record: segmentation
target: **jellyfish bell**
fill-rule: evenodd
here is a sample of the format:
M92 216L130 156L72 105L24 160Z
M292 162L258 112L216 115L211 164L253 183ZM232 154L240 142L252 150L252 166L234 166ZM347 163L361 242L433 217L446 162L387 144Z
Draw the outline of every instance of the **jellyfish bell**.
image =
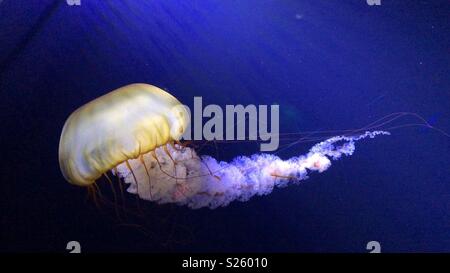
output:
M117 89L90 102L79 108L69 116L62 130L59 147L59 163L63 175L68 182L80 186L89 186L105 173L128 160L137 158L173 141L179 140L187 126L190 119L189 114L180 102L173 96L157 87L146 84L132 84Z

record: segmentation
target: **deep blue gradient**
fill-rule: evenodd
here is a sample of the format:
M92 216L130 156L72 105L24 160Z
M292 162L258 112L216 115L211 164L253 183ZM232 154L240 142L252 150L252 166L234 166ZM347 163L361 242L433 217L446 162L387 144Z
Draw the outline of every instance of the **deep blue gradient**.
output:
M393 130L392 135L358 143L355 155L337 162L324 174L315 174L303 184L275 190L271 195L254 198L244 203L236 202L225 208L193 210L175 206L160 206L143 202L146 224L134 219L119 225L113 211L106 207L97 210L92 201L86 201L86 190L68 185L60 173L57 155L60 132L67 117L79 106L111 90L133 82L145 82L164 88L185 104L192 105L194 96L202 96L205 104L280 104L280 128L283 133L360 127L392 112L405 111L418 113L435 126L450 133L450 1L404 1L382 0L382 6L368 6L364 0L340 1L197 0L107 1L81 0L81 6L69 6L63 1L21 1L3 0L0 4L0 39L1 145L1 251L64 251L69 240L79 240L84 252L111 251L207 251L364 252L367 241L378 240L384 252L411 251L450 252L450 139L427 128L408 128ZM238 155L249 155L258 151L258 145L227 144L218 146L218 159L228 160ZM285 158L305 153L313 143L296 145L279 154ZM149 234L145 236L135 224L144 225Z

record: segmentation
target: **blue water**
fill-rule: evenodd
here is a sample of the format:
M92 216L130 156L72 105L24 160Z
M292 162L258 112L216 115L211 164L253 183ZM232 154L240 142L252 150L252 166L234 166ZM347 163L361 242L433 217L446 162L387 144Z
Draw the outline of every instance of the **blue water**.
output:
M84 252L113 251L173 251L366 252L367 241L379 241L384 252L450 252L450 139L434 130L418 127L408 127L392 131L392 135L358 143L355 155L335 163L326 173L312 175L305 183L276 190L268 196L256 197L247 202L235 202L226 208L193 210L175 206L161 206L143 202L145 221L133 218L120 222L109 207L96 209L91 199L86 201L86 190L67 184L60 172L57 158L59 137L66 118L79 106L109 91L133 82L145 82L164 88L185 104L192 105L194 96L202 96L205 104L280 104L280 132L301 132L315 130L349 129L363 126L390 113L402 111L417 113L438 128L450 133L450 19L450 3L446 1L382 1L381 6L368 6L364 0L338 1L199 0L107 1L81 0L81 6L69 6L63 1L20 1L2 0L0 4L0 37L1 145L1 251L45 251L64 252L67 241L80 241ZM205 152L218 154L218 159L228 160L238 155L249 155L258 151L258 144L238 144L221 145ZM307 143L279 152L281 157L286 158L305 153L313 143ZM418 121L405 119L402 124Z

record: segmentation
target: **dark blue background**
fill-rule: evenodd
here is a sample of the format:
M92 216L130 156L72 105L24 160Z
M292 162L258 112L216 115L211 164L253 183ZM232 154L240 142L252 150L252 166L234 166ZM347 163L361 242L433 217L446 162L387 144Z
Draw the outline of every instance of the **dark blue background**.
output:
M107 1L81 0L81 6L69 6L63 1L21 1L3 0L0 4L1 177L1 251L64 251L69 240L79 240L84 252L110 251L203 251L364 252L367 241L379 240L383 251L450 251L450 199L449 138L434 131L421 128L396 129L391 136L359 143L355 154L338 162L327 172L313 175L305 184L275 190L270 196L256 197L245 203L236 202L225 208L193 210L174 206L160 206L143 202L145 220L131 219L122 225L107 207L97 210L91 201L86 201L86 190L68 185L60 173L57 157L60 132L67 116L81 105L111 90L133 82L146 82L162 87L187 104L192 104L193 96L203 96L204 103L227 104L280 104L282 132L354 128L367 124L389 113L403 111L418 113L439 128L450 132L450 37L450 1L404 1L382 0L382 6L368 6L364 0L340 1L223 0ZM227 160L241 154L251 154L257 151L257 145L226 144L219 147L220 159ZM284 158L305 153L311 144L297 145L279 154Z

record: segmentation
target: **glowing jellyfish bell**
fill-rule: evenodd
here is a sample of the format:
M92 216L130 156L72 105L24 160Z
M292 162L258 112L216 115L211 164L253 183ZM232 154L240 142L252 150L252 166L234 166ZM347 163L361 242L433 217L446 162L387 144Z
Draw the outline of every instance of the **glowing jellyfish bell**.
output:
M62 173L67 181L77 186L88 186L92 184L103 174L132 159L136 159L164 145L180 139L190 120L189 115L184 106L173 96L157 87L146 84L131 84L115 90L84 105L71 114L64 125L59 144L59 162Z

